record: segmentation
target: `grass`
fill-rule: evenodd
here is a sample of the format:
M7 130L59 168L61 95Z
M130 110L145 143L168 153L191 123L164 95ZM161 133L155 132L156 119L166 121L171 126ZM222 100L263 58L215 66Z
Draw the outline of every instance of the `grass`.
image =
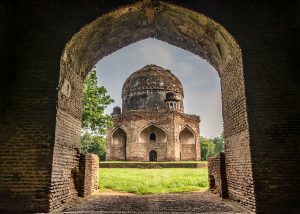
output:
M204 190L208 188L208 173L207 168L172 168L150 169L124 168L101 168L99 174L99 178L100 190L103 191L109 189L113 190L138 194L150 194L173 193Z
M193 163L207 163L207 161L185 161L169 162L171 161L167 162L168 161L164 162L157 162L159 161L151 162L147 161L143 162L139 161L100 161L100 165L102 163L151 163L155 164L160 163L167 163L178 164Z

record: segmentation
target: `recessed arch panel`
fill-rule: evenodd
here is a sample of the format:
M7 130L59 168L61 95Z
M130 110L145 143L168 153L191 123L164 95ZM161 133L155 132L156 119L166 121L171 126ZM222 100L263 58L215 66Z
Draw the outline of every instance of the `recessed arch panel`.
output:
M109 158L111 160L126 160L126 152L127 136L126 132L121 128L119 127L115 129L111 137L110 151Z
M198 148L196 144L197 141L196 141L194 132L190 128L186 126L181 130L179 134L180 148L180 159L183 161L197 160L197 153L196 149Z
M180 144L195 144L196 142L195 135L194 133L190 128L186 127L179 133L179 136Z
M150 125L142 129L142 130L139 135L139 143L166 143L167 141L167 135L165 131L163 129L156 125ZM154 134L155 136L155 140L151 139L151 136L152 138Z

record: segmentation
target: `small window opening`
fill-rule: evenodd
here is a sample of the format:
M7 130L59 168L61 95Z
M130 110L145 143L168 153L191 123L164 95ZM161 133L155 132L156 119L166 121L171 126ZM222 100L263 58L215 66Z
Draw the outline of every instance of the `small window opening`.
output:
M150 139L150 141L156 141L156 135L153 133L151 133L149 137Z

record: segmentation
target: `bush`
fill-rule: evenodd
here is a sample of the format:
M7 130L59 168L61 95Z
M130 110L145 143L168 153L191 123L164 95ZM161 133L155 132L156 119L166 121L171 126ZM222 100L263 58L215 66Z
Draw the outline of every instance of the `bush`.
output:
M100 160L105 160L106 156L106 140L104 137L100 136L96 136L89 133L86 133L81 136L80 144L81 142L81 152L84 153L92 153L98 155Z
M201 152L201 160L206 161L207 161L208 157L214 156L215 155L219 153L224 151L224 144L223 131L220 136L212 139L206 138L201 136L200 138Z

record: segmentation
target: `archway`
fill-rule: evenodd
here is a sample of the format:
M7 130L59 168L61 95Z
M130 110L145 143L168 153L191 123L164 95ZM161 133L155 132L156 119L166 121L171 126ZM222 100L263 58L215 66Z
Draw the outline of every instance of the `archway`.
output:
M196 142L195 135L191 129L187 127L186 127L179 133L180 149L180 160L186 161L189 160L196 160L196 152L197 147L196 146Z
M153 2L144 1L118 10L100 17L76 33L66 46L62 55L59 85L57 112L57 126L56 135L61 132L79 135L81 116L81 105L82 83L85 76L98 60L120 48L144 38L153 37L189 51L205 59L215 67L221 79L225 146L225 152L227 156L226 163L228 167L228 187L230 197L252 207L255 202L249 144L249 135L245 96L244 79L241 51L235 40L222 26L205 16L187 9L163 2ZM79 128L59 126L67 119ZM56 145L60 146L60 141L69 141L69 139L56 138ZM250 193L245 197L241 191L235 191L236 187ZM75 148L66 148L72 152ZM59 164L61 157L56 157ZM250 178L245 181L242 177Z
M149 154L149 161L157 161L157 152L155 150L151 150Z
M152 124L142 129L138 137L139 139L139 143L141 143L140 148L143 144L144 146L144 150L142 151L146 152L142 155L144 156L146 160L148 160L147 156L149 156L149 161L152 153L152 155L154 155L152 151L155 151L155 161L159 161L166 160L167 158L167 141L168 137L166 131L160 127Z
M111 137L110 144L110 145L107 149L106 159L108 160L112 159L113 160L126 160L126 153L127 135L125 131L121 128L117 128L113 133Z
M150 125L144 128L143 128L139 135L139 142L142 143L158 143L158 144L162 143L166 143L167 139L167 135L165 131L163 129L156 125Z

